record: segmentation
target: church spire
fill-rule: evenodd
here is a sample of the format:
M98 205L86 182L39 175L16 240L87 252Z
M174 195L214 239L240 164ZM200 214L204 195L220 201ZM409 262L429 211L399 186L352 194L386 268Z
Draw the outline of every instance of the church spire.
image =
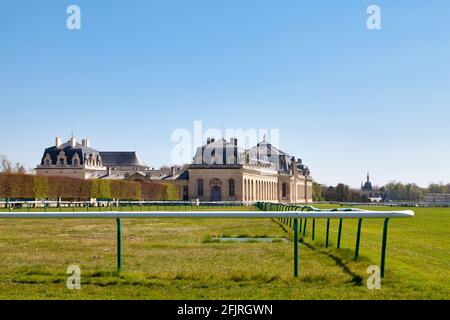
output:
M367 172L367 182L369 182L370 181L369 176L369 172Z

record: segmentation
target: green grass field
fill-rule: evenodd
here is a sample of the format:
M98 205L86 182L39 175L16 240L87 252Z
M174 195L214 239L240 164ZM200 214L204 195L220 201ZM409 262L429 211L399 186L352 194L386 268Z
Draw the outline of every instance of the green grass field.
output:
M386 274L380 290L370 290L366 288L367 266L379 263L383 220L364 220L359 260L353 261L357 220L344 220L341 250L335 250L338 220L331 220L331 247L324 248L326 220L316 220L316 240L311 242L311 225L309 220L307 233L300 246L300 278L293 278L293 247L291 230L275 219L122 219L123 235L123 273L116 274L116 237L115 221L102 219L0 220L0 299L448 299L450 290L450 246L449 242L450 208L415 208L416 217L409 219L391 219L388 238ZM285 242L261 243L252 241L245 243L209 241L212 237L221 235L257 237L287 237L291 241ZM66 286L66 269L71 263L81 267L81 290L69 290Z

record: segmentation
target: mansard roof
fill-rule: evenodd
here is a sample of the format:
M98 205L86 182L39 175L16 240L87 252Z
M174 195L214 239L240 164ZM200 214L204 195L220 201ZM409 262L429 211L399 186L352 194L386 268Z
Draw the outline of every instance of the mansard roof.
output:
M105 152L101 151L100 154L102 158L103 164L105 166L112 166L110 167L119 166L131 166L146 167L145 163L142 161L137 153L133 151L129 152L115 151L109 151Z
M241 165L247 163L261 163L272 164L278 172L285 173L289 173L292 156L269 143L264 140L260 142L255 146L247 150L239 148L237 145L237 140L233 139L229 142L224 139L214 140L209 137L208 143L197 148L193 161L193 165L205 165L209 166L222 165ZM307 166L303 165L300 159L296 165L298 170L302 172L309 172Z
M75 154L77 154L80 160L80 164L84 164L84 159L90 157L90 155L99 157L100 153L96 150L78 143L76 143L73 147L70 141L57 147L53 146L45 149L44 153L41 159L41 165L44 165L44 160L49 153L53 165L57 163L57 158L60 152L63 150L67 158L67 163L72 166L72 159Z
M262 141L255 146L251 148L246 151L249 155L249 157L255 159L271 163L275 165L277 171L284 172L289 172L289 166L291 158L289 154L285 152L280 150L271 144L265 141Z
M208 142L208 143L197 148L193 161L193 165L233 165L241 163L241 155L244 150L240 149L234 141L229 142L224 139L220 139L216 141L213 140Z

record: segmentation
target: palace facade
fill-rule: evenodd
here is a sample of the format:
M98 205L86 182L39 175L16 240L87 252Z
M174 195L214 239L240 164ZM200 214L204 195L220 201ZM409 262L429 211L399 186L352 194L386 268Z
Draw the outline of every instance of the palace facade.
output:
M136 152L102 152L91 148L87 139L83 139L80 145L73 137L63 144L60 138L56 138L55 145L45 149L41 162L36 169L37 175L57 175L75 177L85 179L124 179L132 181L167 183L172 184L179 189L180 200L219 201L266 201L300 203L312 202L312 180L309 169L302 161L278 149L264 140L249 149L241 149L238 145L238 140L233 138L229 140L208 138L206 144L197 148L192 163L182 166L164 167L156 170L145 165Z

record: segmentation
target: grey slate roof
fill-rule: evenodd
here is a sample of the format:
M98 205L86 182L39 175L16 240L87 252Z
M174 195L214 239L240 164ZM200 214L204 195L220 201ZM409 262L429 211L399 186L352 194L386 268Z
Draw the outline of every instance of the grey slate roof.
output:
M100 152L100 153L104 166L112 166L110 167L118 166L133 166L148 167L144 163L140 158L137 153L133 151L129 152L124 152L120 151L116 152L112 152L108 151L109 152Z
M231 143L223 139L219 139L208 144L203 145L197 148L196 153L193 160L193 165L214 165L218 164L222 165L229 164L227 165L237 164L241 163L241 155L243 151L238 146Z
M77 143L73 148L69 142L67 142L58 147L54 146L45 149L44 153L41 159L41 165L44 165L44 160L47 154L49 154L52 160L53 166L57 161L57 157L62 149L67 157L67 163L72 166L72 158L76 152L78 155L80 160L80 164L84 164L84 158L89 158L90 154L99 156L99 152L96 150L88 147L82 146L84 145Z
M267 162L273 163L276 167L278 171L283 172L289 172L289 167L291 156L288 154L280 150L271 144L265 141L262 141L255 146L247 150L247 152L251 158L261 160Z

